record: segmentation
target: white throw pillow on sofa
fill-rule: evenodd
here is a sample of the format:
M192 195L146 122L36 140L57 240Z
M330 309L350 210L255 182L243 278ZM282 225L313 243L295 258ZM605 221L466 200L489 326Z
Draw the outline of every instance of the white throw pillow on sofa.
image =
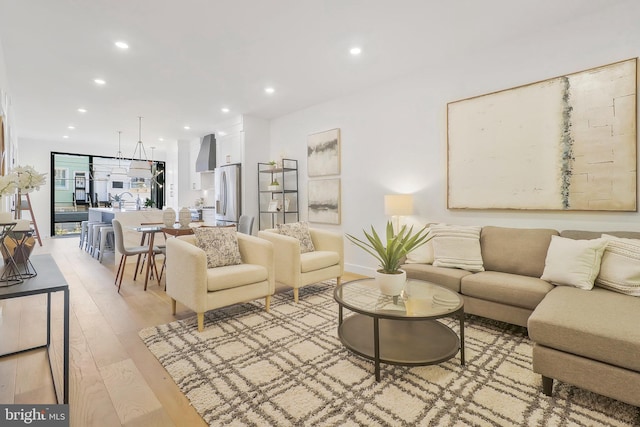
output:
M411 263L432 264L434 260L433 244L432 239L407 254L405 262L409 264ZM413 226L413 234L417 233L426 226L429 225L429 221L423 218L417 217L402 217L400 225L406 225L408 230Z
M545 267L541 279L548 281L555 285L573 286L582 289L589 290L593 288L595 280L600 270L601 260L607 244L607 239L602 238L587 240L577 240L553 235L551 241L545 261Z
M599 274L595 281L597 286L621 293L634 296L640 296L640 240L636 239L620 238L604 234L601 236L608 240L608 244L603 255Z
M481 229L481 226L466 226L444 225L437 224L430 227L433 237L431 241L433 242L434 256L433 266L440 267L458 268L469 271L474 272L484 271L483 263L479 238Z

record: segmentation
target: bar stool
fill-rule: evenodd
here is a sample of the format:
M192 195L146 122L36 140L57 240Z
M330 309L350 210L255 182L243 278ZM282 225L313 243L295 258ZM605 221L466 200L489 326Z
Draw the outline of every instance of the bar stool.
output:
M81 222L81 232L79 246L81 250L86 243L87 239L87 235L88 229L87 231L89 221L87 220L86 220Z
M99 239L98 250L98 259L101 264L104 253L108 248L110 252L115 252L114 239L114 231L112 226L106 226L104 227L100 227L99 232Z
M88 235L88 244L89 246L88 251L91 256L94 257L97 255L97 249L99 241L98 239L99 235L99 229L102 227L109 226L109 223L97 222L92 224L89 224L88 229L89 234Z

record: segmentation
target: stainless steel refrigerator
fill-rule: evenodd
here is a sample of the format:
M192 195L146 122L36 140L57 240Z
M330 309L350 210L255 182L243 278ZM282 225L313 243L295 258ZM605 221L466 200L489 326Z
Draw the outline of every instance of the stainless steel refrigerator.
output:
M241 175L240 171L241 167L240 164L230 164L215 168L215 195L216 221L217 225L226 225L237 224L241 213Z

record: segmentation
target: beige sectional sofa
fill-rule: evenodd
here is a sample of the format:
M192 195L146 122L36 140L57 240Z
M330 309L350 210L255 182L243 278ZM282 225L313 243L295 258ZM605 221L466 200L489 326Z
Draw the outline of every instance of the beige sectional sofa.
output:
M479 241L484 271L471 272L456 268L439 267L425 262L405 263L402 267L410 278L426 280L446 287L463 295L465 302L465 312L526 327L533 342L533 371L542 375L544 393L551 396L553 378L640 407L640 297L627 295L596 286L591 291L568 286L556 286L540 278L544 272L547 253L553 235L574 239L598 239L603 233L580 231L559 231L551 229L528 229L485 226L480 230ZM640 232L607 232L606 234L625 238L640 239Z

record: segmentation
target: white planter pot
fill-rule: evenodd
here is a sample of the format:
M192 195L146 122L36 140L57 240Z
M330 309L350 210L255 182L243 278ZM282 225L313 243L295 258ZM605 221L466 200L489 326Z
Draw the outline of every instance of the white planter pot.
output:
M375 279L379 287L380 292L385 295L394 296L399 295L404 287L406 280L406 272L403 270L398 270L402 273L398 274L387 274L376 271Z
M268 188L269 191L280 191L280 186L278 185L269 185Z

